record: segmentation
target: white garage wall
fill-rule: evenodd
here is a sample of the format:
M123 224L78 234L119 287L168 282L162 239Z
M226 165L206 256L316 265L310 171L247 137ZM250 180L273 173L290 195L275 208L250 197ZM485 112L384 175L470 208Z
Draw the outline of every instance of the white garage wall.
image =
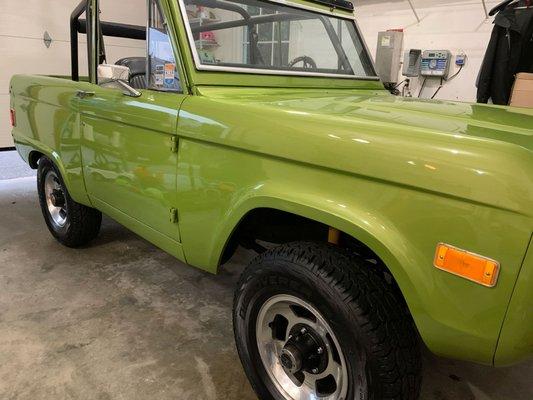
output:
M492 18L486 19L481 0L412 0L422 22L418 23L407 1L403 0L388 1L380 0L356 1L356 13L357 19L371 52L375 56L378 32L390 29L404 28L404 49L447 49L451 51L453 56L453 63L450 75L458 69L455 65L455 55L464 51L468 57L467 63L459 75L443 87L436 97L438 99L447 99L463 101L475 101L476 97L475 83L490 36L492 29ZM428 79L422 97L431 97L440 83L440 79ZM411 78L412 95L418 95L421 79ZM488 10L502 1L500 0L486 0Z
M13 146L9 123L9 81L12 75L21 73L70 75L70 43L69 20L71 13L80 0L0 0L0 148ZM146 0L101 0L103 20L142 25L146 25ZM144 42L124 39L106 38L106 47L109 62L113 62L122 57L145 55ZM80 35L80 73L87 75L86 46L84 35ZM46 48L43 41L43 33L48 31L53 40L50 48Z

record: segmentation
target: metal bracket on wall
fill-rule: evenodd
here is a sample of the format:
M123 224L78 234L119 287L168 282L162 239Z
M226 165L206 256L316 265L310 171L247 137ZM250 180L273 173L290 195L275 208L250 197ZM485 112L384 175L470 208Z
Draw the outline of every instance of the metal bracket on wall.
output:
M419 24L421 20L420 21L419 15L418 15L412 2L412 0L407 0L416 18Z
M47 31L45 31L43 35L43 41L46 47L49 48L50 48L51 44L53 40Z
M482 4L484 9L485 17L487 19L489 18L488 9L487 11L486 1L484 0L482 0Z

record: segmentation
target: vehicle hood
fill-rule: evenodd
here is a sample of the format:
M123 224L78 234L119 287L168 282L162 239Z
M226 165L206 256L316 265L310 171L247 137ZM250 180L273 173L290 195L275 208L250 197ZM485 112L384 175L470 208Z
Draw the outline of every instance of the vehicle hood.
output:
M242 102L248 106L257 106L281 111L290 114L298 114L309 117L320 117L331 120L350 119L359 123L369 122L391 124L406 128L413 128L447 134L458 134L510 143L521 146L529 150L533 150L533 109L506 107L471 103L410 98L394 96L382 91L321 91L303 90L299 92L283 90L248 90L240 89L210 90L204 92L211 96L237 102Z
M420 100L393 96L383 91L325 90L310 90L219 88L202 88L200 95L208 97L214 108L225 110L216 119L225 132L220 136L211 135L210 139L221 140L226 144L273 156L333 169L373 179L468 200L531 215L533 199L533 109L527 109L447 101ZM511 203L508 195L497 198L501 192L513 193Z

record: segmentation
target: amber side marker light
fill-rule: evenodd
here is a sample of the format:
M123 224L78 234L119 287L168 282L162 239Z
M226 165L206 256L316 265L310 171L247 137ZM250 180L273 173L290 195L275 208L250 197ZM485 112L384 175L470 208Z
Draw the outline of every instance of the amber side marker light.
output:
M496 261L440 242L437 247L434 263L435 267L442 270L464 278L487 287L494 287L497 281L500 268L500 264Z

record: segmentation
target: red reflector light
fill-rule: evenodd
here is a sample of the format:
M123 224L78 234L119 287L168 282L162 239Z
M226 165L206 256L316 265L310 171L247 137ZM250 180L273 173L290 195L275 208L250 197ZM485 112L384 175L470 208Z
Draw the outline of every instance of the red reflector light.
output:
M10 122L12 127L15 127L16 125L16 113L14 109L12 107L10 110Z

